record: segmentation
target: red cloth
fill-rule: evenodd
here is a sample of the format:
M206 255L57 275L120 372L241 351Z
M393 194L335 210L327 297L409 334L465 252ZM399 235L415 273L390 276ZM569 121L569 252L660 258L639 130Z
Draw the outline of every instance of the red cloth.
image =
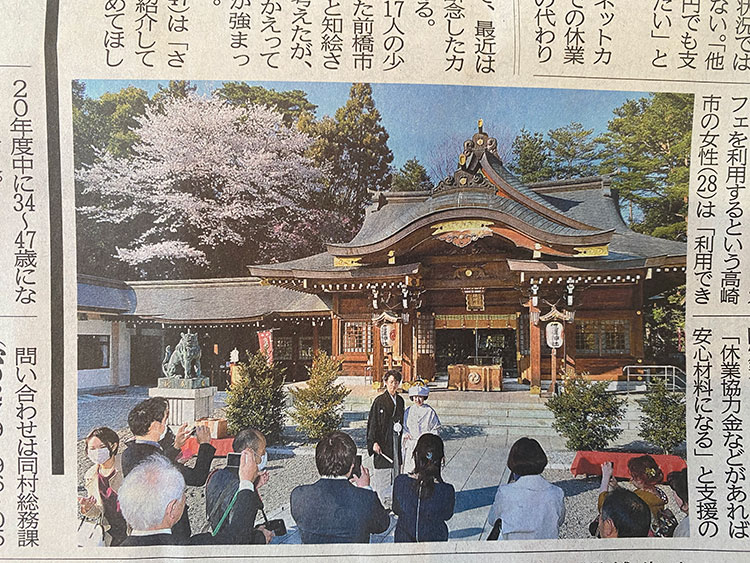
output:
M210 440L210 444L216 448L215 456L224 456L233 451L232 444L234 437L227 437L229 438L213 439ZM189 458L198 454L199 445L195 437L190 437L186 442L181 449L182 454L181 455L182 458Z
M601 475L601 464L608 461L613 462L613 475L618 478L631 478L627 466L629 460L644 454L592 451L578 451L571 466L571 472L575 475ZM665 481L669 473L673 471L679 471L686 467L686 462L678 456L670 455L651 455L663 473Z

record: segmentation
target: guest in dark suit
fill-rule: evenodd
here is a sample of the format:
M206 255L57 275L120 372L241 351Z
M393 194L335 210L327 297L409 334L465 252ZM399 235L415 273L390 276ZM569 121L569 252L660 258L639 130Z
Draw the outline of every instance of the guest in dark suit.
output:
M200 545L239 543L249 543L253 522L248 518L258 510L257 495L253 495L250 485L257 474L257 466L251 454L243 453L239 468L240 484L233 503L239 517L213 533L203 533L184 539L174 535L171 530L185 512L185 480L179 470L165 457L159 454L152 455L133 469L124 480L119 492L120 505L124 518L133 530L121 545L128 546L177 545L181 544Z
M206 515L211 525L212 529L216 529L224 515L240 482L239 474L239 467L232 467L228 466L214 472L209 476L206 486ZM252 495L257 498L257 506L262 509L263 503L259 496L257 489L267 483L269 479L268 471L264 471L267 464L266 439L262 432L253 428L248 428L239 432L233 441L232 446L235 453L245 452L254 457L258 465L259 474L252 486ZM274 533L262 526L251 531L250 543L257 544L265 544L270 542ZM236 504L229 512L227 518L230 522L239 517L247 518L253 523L257 516L256 511L249 515L244 514L238 515Z
M350 436L342 432L334 432L321 439L316 448L316 466L321 477L315 484L297 486L291 493L291 513L300 531L303 544L327 543L369 543L370 534L381 533L388 529L390 519L375 493L369 487L369 472L362 466L360 477L352 477L356 453L356 445Z
M167 400L160 397L154 397L141 402L132 409L128 416L128 423L131 431L134 435L134 440L126 443L126 448L122 455L123 476L127 476L132 469L145 459L155 454L162 455L171 461L182 474L187 485L192 486L203 486L208 476L216 448L210 444L210 430L204 426L196 426L196 438L199 444L199 451L193 468L186 467L176 461L182 447L189 437L186 424L182 424L175 437L168 428L169 406ZM173 532L183 539L189 538L191 533L187 510L185 510L181 520L177 522Z
M401 461L401 436L403 428L401 423L404 413L404 399L398 395L398 390L402 377L401 372L397 370L388 370L384 376L386 391L375 399L369 412L367 428L367 445L369 455L374 456L373 463L374 467L373 486L385 507L390 509L394 478L400 473Z
M394 536L394 542L423 542L448 540L448 529L446 523L453 515L455 500L455 491L453 486L444 482L441 476L441 468L444 458L444 448L442 439L434 434L424 434L419 438L414 452L415 468L414 472L397 476L394 483L393 504L394 513L399 517Z

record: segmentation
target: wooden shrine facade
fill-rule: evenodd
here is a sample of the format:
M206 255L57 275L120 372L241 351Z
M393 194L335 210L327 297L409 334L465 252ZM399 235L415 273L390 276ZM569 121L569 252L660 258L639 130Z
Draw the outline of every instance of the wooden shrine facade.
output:
M483 131L480 123L479 131L465 143L456 172L429 192L379 193L367 211L361 231L347 244L329 244L325 253L285 263L251 266L249 271L267 284L325 298L331 309L331 352L342 360L348 375L372 376L377 381L388 367L400 367L406 380L429 379L453 364L494 365L529 382L537 393L545 379L562 370L573 370L599 378L619 378L623 366L644 362L644 307L648 298L684 282L686 245L631 232L620 215L617 199L607 176L525 185L507 171L496 154L496 141ZM550 323L560 323L559 348L547 347L545 332Z

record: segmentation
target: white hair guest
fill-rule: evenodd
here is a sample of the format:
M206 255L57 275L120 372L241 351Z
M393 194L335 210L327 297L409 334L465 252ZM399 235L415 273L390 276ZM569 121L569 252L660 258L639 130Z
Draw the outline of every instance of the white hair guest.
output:
M164 456L152 455L135 467L124 480L119 492L120 505L123 516L132 529L131 535L122 545L152 545L158 543L171 543L171 528L180 518L184 509L185 499L185 481L179 470ZM144 538L150 536L167 536L157 540L145 542Z
M248 517L253 500L251 485L258 472L254 457L243 451L241 455L239 473L239 485L234 498L234 507L238 515L218 533L205 533L194 535L186 540L173 536L171 528L182 517L186 501L184 476L164 455L151 455L132 469L123 481L119 491L119 498L122 514L132 530L121 546L170 545L188 543L194 545L237 543L250 543L250 534L254 524Z

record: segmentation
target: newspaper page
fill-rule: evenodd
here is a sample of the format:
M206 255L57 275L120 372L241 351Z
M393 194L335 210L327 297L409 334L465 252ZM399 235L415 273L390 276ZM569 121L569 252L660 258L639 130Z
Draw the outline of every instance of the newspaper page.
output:
M750 533L745 419L750 418L750 290L743 274L750 256L745 224L750 91L750 2L745 0L188 0L6 1L0 41L0 188L4 194L0 337L0 560L394 559L625 562L745 561Z

